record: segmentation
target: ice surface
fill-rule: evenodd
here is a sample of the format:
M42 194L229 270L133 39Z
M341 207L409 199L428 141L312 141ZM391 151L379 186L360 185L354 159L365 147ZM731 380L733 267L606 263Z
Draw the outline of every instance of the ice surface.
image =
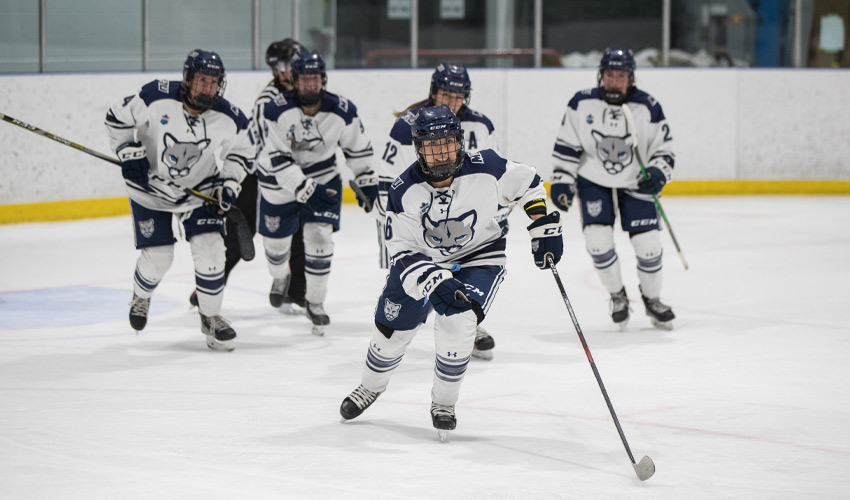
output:
M512 214L507 277L485 325L497 341L493 361L472 360L457 405L458 426L446 443L440 443L429 416L433 355L431 322L420 330L385 394L359 418L340 424L339 403L358 385L384 274L378 269L373 220L356 207L346 205L336 247L326 309L332 319L323 338L312 335L307 317L282 315L268 305L269 276L257 238L258 258L238 265L226 290L224 312L240 335L234 353L213 352L206 348L196 312L188 309L193 276L188 244L179 242L174 265L154 294L147 328L136 336L126 321L136 255L129 217L55 223L0 226L0 499L126 499L398 499L402 498L543 499L847 498L850 487L850 332L847 322L850 292L850 199L843 197L693 197L662 200L692 269L684 271L666 232L663 299L677 312L674 331L653 330L640 302L632 248L620 230L616 240L634 316L624 333L609 321L607 299L584 248L576 213L566 214L566 254L558 269L636 460L648 454L658 467L651 480L637 480L550 272L534 268L523 214Z

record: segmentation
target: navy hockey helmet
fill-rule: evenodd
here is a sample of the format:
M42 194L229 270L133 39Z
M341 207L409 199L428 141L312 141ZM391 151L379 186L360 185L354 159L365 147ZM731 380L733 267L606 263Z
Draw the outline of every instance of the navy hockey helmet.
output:
M411 128L413 143L421 169L426 178L435 182L443 181L454 175L462 166L464 159L464 133L459 120L449 107L445 105L422 108L415 118ZM445 159L436 157L434 153L426 154L423 147L425 141L431 141L447 139L446 143L449 148L454 147L455 157L451 158L451 150Z
M288 64L296 53L305 49L299 42L291 38L287 38L280 41L274 42L268 46L265 57L266 63L272 70L275 75L285 68L279 67L280 63Z
M317 51L305 50L301 50L293 55L290 65L296 96L303 105L311 106L317 104L320 100L325 88L327 81L326 70L326 66L322 58ZM317 93L306 93L299 89L297 84L300 76L314 74L321 75L321 90Z
M636 64L633 51L631 49L613 48L606 48L600 61L597 79L597 84L602 90L603 97L605 101L611 104L621 104L624 102L629 90L634 86L634 72L636 68ZM607 70L613 70L626 71L629 75L629 81L626 93L615 91L605 90L603 84L603 73Z
M183 67L183 80L181 86L184 102L192 108L202 111L212 108L223 96L226 85L225 67L220 57L216 52L207 51L196 49L189 53ZM191 95L189 85L196 74L200 74L217 77L218 81L217 91L212 95L204 94Z
M453 93L459 93L464 95L464 104L468 106L471 92L471 82L467 71L464 66L441 62L436 68L431 79L431 86L429 95L430 101L433 104L437 90L441 90Z

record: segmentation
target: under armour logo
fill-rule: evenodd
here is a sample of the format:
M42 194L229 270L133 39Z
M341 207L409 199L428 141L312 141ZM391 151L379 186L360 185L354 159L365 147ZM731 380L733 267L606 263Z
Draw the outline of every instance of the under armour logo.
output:
M373 342L373 346L372 346L374 350L380 352L381 350L381 348L376 345L378 344L374 343Z
M457 358L457 352L447 352L447 356L449 357L453 357Z

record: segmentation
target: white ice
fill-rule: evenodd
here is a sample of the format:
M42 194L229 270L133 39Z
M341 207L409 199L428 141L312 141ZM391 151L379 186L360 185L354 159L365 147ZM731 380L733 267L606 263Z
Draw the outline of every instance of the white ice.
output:
M640 302L631 245L618 229L617 243L633 315L627 331L619 332L609 320L607 299L584 248L576 213L566 215L566 254L558 269L636 461L648 454L658 470L646 483L637 479L551 273L533 267L523 214L512 214L507 278L486 322L497 343L493 361L472 360L457 404L458 428L441 444L428 415L434 352L430 321L418 334L385 394L359 418L340 424L339 404L358 385L384 274L378 270L373 220L351 205L344 208L326 306L332 320L324 339L311 335L307 318L282 315L267 304L270 279L262 255L235 268L225 294L224 312L239 333L237 348L232 354L209 351L187 299L194 286L188 244L178 242L175 263L155 293L147 329L136 336L126 321L136 255L129 217L0 227L0 499L397 499L401 498L536 499L848 498L850 482L850 197L667 197L663 202L691 268L685 271L666 231L663 298L677 313L674 331L653 330Z

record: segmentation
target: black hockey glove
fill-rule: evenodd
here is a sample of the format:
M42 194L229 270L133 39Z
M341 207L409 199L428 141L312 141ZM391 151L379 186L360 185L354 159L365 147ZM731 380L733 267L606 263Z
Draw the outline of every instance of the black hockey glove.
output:
M455 278L450 278L442 281L436 286L429 296L435 311L440 315L449 316L462 313L471 309L471 303L467 296L463 293L464 288L464 284Z
M559 212L553 212L545 216L539 218L527 227L531 236L532 250L535 265L541 269L548 268L546 255L552 255L555 263L559 262L563 253L562 229Z
M328 188L322 184L318 184L313 178L305 178L295 191L296 200L300 203L304 204L315 212L325 212L335 207L338 202L336 198L336 191Z
M567 212L573 201L576 192L575 177L561 170L556 170L553 174L551 181L550 194L552 200L556 207Z
M379 194L378 183L378 179L372 171L366 171L356 176L353 180L349 181L349 185L355 193L358 205L368 213L372 210Z
M139 142L128 142L119 146L116 151L121 164L123 178L136 184L146 190L149 188L149 180L148 176L150 168L150 164L146 156L146 148Z
M646 169L647 178L639 181L637 191L643 194L656 195L660 193L667 181L666 177L662 171L662 170L656 167L651 166Z

